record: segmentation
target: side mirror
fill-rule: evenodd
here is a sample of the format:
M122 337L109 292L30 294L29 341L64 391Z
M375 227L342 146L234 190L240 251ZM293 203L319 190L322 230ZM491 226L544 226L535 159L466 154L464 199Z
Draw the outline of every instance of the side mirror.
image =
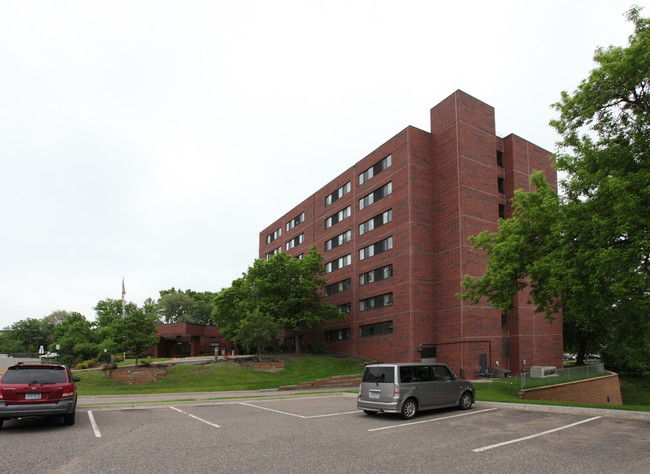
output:
M73 377L73 382L78 382L82 379L80 377Z

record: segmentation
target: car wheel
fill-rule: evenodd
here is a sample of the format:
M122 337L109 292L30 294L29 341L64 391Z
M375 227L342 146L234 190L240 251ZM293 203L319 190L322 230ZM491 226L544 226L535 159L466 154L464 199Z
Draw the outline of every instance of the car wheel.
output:
M365 414L373 416L371 415L377 415L378 413L377 411L367 410L363 410Z
M461 410L465 410L470 408L472 406L473 402L472 396L470 392L464 392L461 396L459 402L459 407Z
M63 417L63 424L67 426L69 426L74 425L75 421L75 412L73 412L69 414L65 414Z
M3 425L4 419L2 418L0 418L0 428L1 430Z
M412 419L417 413L418 409L418 405L416 399L410 398L403 403L401 411L401 417L404 419Z

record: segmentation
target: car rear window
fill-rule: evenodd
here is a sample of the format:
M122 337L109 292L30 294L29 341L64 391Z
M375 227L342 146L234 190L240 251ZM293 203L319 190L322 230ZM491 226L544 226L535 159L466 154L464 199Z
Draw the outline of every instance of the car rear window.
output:
M363 375L362 382L383 383L394 383L394 367L366 367Z
M28 384L33 383L38 384L61 383L66 383L67 379L65 370L62 366L61 368L51 368L47 369L41 368L9 368L2 379L2 383L9 384L19 384L23 383Z

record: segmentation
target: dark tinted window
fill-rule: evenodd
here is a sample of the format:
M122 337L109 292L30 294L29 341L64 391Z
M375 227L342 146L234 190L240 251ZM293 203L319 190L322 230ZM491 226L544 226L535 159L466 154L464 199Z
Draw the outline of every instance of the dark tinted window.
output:
M431 372L431 368L427 366L414 366L410 367L400 367L400 381L403 383L420 382L431 381L433 380Z
M9 368L2 379L2 383L11 384L26 384L35 383L39 384L60 383L66 383L67 379L65 370L64 367L53 369L33 368Z
M450 371L447 367L441 366L435 366L433 367L435 374L435 379L438 380L448 380L448 381L452 380L452 375Z
M380 383L394 383L394 367L366 367L364 372L362 382Z

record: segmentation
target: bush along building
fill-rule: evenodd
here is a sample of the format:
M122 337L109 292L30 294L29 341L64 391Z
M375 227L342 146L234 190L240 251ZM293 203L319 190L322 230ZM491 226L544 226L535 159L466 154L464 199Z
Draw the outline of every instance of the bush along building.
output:
M507 315L485 303L474 306L457 298L464 275L482 276L486 260L484 253L473 251L467 237L484 231L497 232L499 219L510 215L510 202L515 189L530 190L529 175L535 170L543 170L551 186L556 186L556 174L547 151L513 134L501 139L495 134L494 108L459 90L430 110L431 133L409 126L260 232L260 259L282 251L296 257L306 254L313 243L324 256L327 284L324 290L328 300L347 314L346 318L302 334L302 343L325 342L328 350L356 355L378 361L404 362L437 360L449 364L459 376L475 379L479 368L497 366L517 372L532 365L562 366L562 323L559 315L552 323L530 305L526 294L520 294L514 309Z

